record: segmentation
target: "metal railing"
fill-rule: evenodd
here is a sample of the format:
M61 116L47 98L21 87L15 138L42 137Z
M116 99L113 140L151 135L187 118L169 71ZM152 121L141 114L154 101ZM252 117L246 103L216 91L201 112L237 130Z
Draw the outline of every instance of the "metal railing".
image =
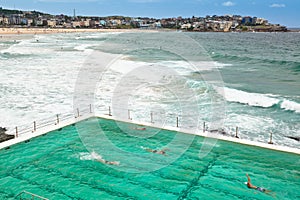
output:
M45 119L34 121L33 123L24 125L18 126L13 130L12 129L8 131L8 134L13 135L17 138L25 134L33 133L40 129L51 126L56 126L65 121L72 119L81 117L85 115L94 113L92 104L83 109L76 108L73 113L58 114L54 116ZM184 127L183 124L188 124L182 120L191 116L184 116L180 114L172 112L164 112L157 110L149 110L149 113L145 115L145 111L142 117L142 122L148 122L152 124L159 124L158 120L161 120L164 116L164 124L172 127L183 128L192 128L190 127ZM209 132L212 133L220 133L220 134L232 137L239 138L239 127L229 128L227 127L226 129L221 127L217 128L209 129L207 122L203 121L203 133ZM125 121L132 120L135 118L141 120L135 114L140 114L141 110L128 109L113 107L117 112L120 116L116 116ZM103 115L113 116L113 111L111 106L99 106L94 108ZM273 144L273 134L271 131L268 144Z
M235 127L229 127L209 128L209 123L202 121L203 125L202 129L203 133L215 133L234 138L240 139L240 130L241 128L237 126ZM113 109L117 109L117 113L122 113L123 118L121 118L122 121L122 119L127 121L129 120L131 121L135 119L134 117L134 113L138 112L140 112L133 109L125 109L117 107L105 106L99 106L96 108L98 113L98 110L101 114L106 115L113 117ZM191 128L189 127L185 127L182 125L186 123L182 121L182 119L188 116L183 116L180 114L172 112L168 112L163 115L169 119L169 123L165 125L167 125L178 128ZM143 116L144 118L142 123L144 122L148 122L152 124L156 123L159 118L160 120L161 114L156 110L149 110L148 116ZM273 141L273 137L274 133L273 132L269 132L269 137L268 141L265 142L269 144L274 144ZM117 116L115 117L119 117L121 116ZM157 115L160 114L160 116ZM127 112L127 117L126 115Z
M9 129L6 134L13 135L17 138L23 135L33 133L40 129L52 126L57 126L61 123L72 119L77 118L84 116L88 114L93 114L92 105L90 105L85 109L81 109L77 108L74 112L75 113L70 113L58 114L51 117L46 118L39 120L34 121L31 123L16 126L14 129Z

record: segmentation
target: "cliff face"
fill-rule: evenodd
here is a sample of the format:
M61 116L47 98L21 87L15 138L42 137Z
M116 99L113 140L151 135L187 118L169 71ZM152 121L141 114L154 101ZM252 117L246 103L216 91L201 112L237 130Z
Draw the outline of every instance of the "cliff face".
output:
M8 135L4 133L8 130L5 128L0 127L0 143L14 138L14 135Z

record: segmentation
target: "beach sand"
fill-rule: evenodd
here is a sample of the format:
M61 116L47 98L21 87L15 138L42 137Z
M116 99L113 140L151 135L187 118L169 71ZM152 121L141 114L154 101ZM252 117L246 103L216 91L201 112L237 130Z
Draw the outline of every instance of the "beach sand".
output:
M63 33L72 33L93 32L141 32L145 31L145 30L137 29L69 29L57 28L53 29L49 28L0 28L0 36L3 35L12 35L19 34L17 35L26 34L44 34ZM151 31L158 32L155 30L150 30ZM146 30L146 31L150 31L148 30Z
M101 33L110 32L158 32L158 30L154 30L134 29L71 29L57 28L53 29L49 28L0 28L0 41L5 41L12 42L10 41L16 42L20 40L33 38L32 37L35 35L44 34L69 33L92 33L103 32ZM0 46L0 50L1 50L5 47L4 46Z

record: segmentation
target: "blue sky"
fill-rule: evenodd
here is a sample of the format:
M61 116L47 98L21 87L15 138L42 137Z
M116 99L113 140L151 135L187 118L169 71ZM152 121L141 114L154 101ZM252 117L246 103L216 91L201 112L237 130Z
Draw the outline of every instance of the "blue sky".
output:
M76 9L77 15L96 16L121 15L128 16L143 16L160 18L167 17L176 17L181 16L185 17L213 15L235 14L260 17L268 19L272 23L277 23L291 27L300 27L300 0L0 0L0 5L4 8L13 8L25 10L36 10L46 12L52 14L62 14L73 15L73 9Z

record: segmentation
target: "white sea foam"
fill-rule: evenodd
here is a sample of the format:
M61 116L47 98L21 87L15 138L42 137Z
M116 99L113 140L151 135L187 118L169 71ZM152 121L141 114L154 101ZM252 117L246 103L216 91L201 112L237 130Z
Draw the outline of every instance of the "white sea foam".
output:
M20 48L19 50L18 48L18 46L20 46L26 42L24 41L23 41L19 44L14 44L12 45L8 48L0 51L1 54L8 54L6 53L13 54L17 54L15 53L22 54L28 54L28 52L20 52ZM18 49L19 51L18 53Z
M88 48L93 46L95 45L87 44L82 44L73 48L76 50L81 51L83 51L85 53L91 53L94 51L92 49L88 49Z
M87 35L81 33L77 33L77 37L76 35L75 40L80 40L91 39L95 39L95 40L108 37L110 35L114 35L123 34L120 32L105 32L103 33L90 33Z
M91 155L93 159L99 160L103 160L102 156L98 154L94 151L89 155Z
M32 39L28 39L20 42L21 43L14 44L7 49L5 49L1 51L0 52L4 54L15 54L19 55L40 54L48 54L54 51L47 46L48 45L43 45L39 43Z
M1 64L2 73L0 73L0 93L2 97L0 100L0 110L2 114L0 117L0 126L6 127L10 130L13 130L13 127L31 123L35 120L38 121L45 118L54 117L56 114L71 113L73 109L72 105L72 101L75 83L79 69L87 55L80 52L56 52L55 40L48 39L49 45L43 41L37 42L34 40L25 40L17 44L13 45L5 52L23 54L33 53L32 55L24 56L16 56L6 59L1 59ZM43 52L53 52L45 56L40 54ZM79 44L71 44L74 46ZM39 38L43 40L46 38Z
M115 71L125 74L139 67L150 66L148 67L155 66L160 66L167 67L180 75L188 75L193 72L208 71L220 68L227 66L231 66L231 64L227 64L211 61L206 61L194 63L190 63L185 61L169 61L151 62L133 61L127 56L123 56L115 62L110 67Z
M80 160L94 160L95 159L92 154L91 154L87 152L81 152L79 155Z
M196 69L194 70L201 71L209 71L219 69L230 66L232 66L232 64L220 63L221 62L211 61L203 61L199 62L193 63L196 67Z
M225 121L226 132L228 132L231 136L235 136L236 131L236 127L238 127L238 134L240 138L245 139L252 141L257 141L265 143L270 140L270 133L273 132L273 141L278 145L294 147L299 148L299 142L286 138L287 135L295 136L299 135L299 125L294 126L290 126L290 125L283 122L278 122L278 120L273 118L259 115L255 116L250 114L245 114L229 113Z
M263 107L268 108L266 107L271 107L274 105L278 104L280 100L269 96L269 95L257 93L250 93L243 91L235 89L225 87L223 88L216 88L217 92L223 96L227 101L232 102L236 102L238 103L250 105L250 106Z
M191 73L192 71L191 65L189 63L182 61L170 61L154 62L150 62L136 61L128 60L128 56L122 57L124 56L120 56L119 59L110 65L110 69L114 71L123 74L131 73L130 72L139 68L143 68L145 67L149 68L158 67L163 67L167 68L171 70L179 75L187 75Z
M281 108L287 110L291 111L295 111L296 113L300 113L300 104L293 101L288 100L284 100L281 104Z
M234 66L232 64L224 63L217 62L213 62L215 66L219 68L223 67Z
M97 33L84 36L82 36L78 39L82 38L91 39L95 39L104 38L110 35L118 35L122 33L120 32L108 32L106 33Z

